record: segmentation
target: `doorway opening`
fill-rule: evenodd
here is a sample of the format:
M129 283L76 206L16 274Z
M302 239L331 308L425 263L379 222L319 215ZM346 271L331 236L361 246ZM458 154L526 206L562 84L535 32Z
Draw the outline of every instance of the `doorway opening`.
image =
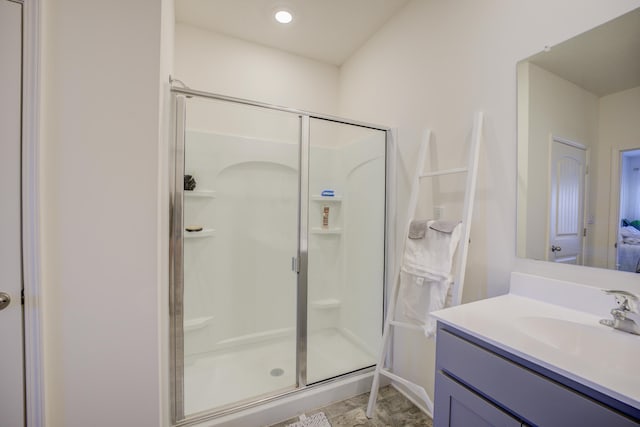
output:
M616 266L618 270L640 273L640 148L630 150L622 151L620 155L620 183L619 216L618 220L619 230L616 248Z

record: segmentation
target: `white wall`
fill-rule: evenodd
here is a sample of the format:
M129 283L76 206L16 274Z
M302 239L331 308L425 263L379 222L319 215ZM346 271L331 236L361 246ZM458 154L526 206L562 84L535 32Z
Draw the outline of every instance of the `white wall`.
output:
M340 115L398 127L399 165L398 209L400 222L398 229L403 230L402 213L406 211L410 178L413 174L420 133L426 126L434 130L438 152L438 162L441 168L460 161L464 141L468 139L474 110L482 110L487 114L479 173L479 180L473 224L464 300L472 300L506 292L510 271L517 270L597 284L613 275L622 276L618 283L631 283L631 278L620 273L581 267L560 266L515 258L516 205L516 63L549 45L555 44L640 5L639 1L562 1L513 2L506 0L446 2L415 0L403 9L341 67ZM400 336L395 345L395 362L401 373L417 379L429 388L433 386L433 350L414 336Z
M212 32L184 24L176 24L175 46L175 76L189 86L196 89L220 94L326 114L335 114L337 108L338 76L338 68L335 66Z
M166 191L160 168L162 139L160 80L165 81L166 62L161 62L161 3L153 0L104 2L71 0L42 2L42 113L41 145L42 267L46 426L56 427L132 425L161 426L161 331L165 319L160 316L162 268L161 259L162 206L158 195Z
M533 64L529 64L529 104L527 156L529 162L528 176L519 175L517 179L526 181L527 197L527 216L526 253L527 257L542 260L546 259L548 252L547 246L549 225L549 199L550 177L548 169L551 143L551 135L568 139L585 145L590 154L597 150L598 97L574 84ZM589 194L587 212L587 217L593 217L597 200L597 194L594 185L597 180L597 168L592 167L588 176L588 183ZM585 259L587 265L598 266L606 266L606 256L598 262L591 250L587 249ZM587 248L599 246L593 238L595 225L589 226ZM606 232L608 222L604 221L604 228Z

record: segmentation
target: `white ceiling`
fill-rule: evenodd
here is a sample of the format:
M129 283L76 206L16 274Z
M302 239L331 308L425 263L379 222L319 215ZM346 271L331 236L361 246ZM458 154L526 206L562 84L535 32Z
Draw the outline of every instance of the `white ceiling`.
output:
M530 58L529 61L599 96L603 96L635 87L640 86L640 8L564 42L552 47L549 52L542 52Z
M404 5L409 0L175 0L176 10L176 21L275 48L335 65L340 65L348 58ZM273 17L274 12L280 9L285 9L293 13L294 19L292 23L285 25L277 23Z

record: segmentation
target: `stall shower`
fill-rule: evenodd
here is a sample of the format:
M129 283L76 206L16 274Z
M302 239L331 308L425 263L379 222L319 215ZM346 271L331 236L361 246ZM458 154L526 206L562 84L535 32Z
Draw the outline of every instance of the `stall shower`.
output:
M171 267L172 410L175 422L223 414L306 389L374 366L382 334L387 244L387 174L388 130L382 127L175 87L172 92L175 114L172 198Z

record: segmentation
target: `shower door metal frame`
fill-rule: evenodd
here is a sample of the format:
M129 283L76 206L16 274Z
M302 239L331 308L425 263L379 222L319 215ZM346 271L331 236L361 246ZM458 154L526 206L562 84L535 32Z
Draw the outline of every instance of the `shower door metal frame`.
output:
M395 146L392 129L363 122L243 99L180 87L172 86L171 91L171 101L173 114L171 126L172 137L169 164L170 189L169 296L170 335L169 339L170 391L170 407L172 426L186 426L246 409L315 387L373 370L373 366L367 367L311 384L307 384L307 346L308 236L310 119L317 119L385 132L385 223L382 320L385 318L388 284L393 282L389 275L393 268L388 268L395 258L395 232L390 220L395 221L395 201L389 201L395 185ZM183 294L184 289L183 242L183 184L185 149L186 115L186 98L193 97L212 99L296 114L300 119L299 162L298 249L294 265L297 275L296 340L296 388L226 409L205 411L185 417L184 408L184 365ZM382 334L383 320L379 326Z
M307 375L308 303L308 217L309 192L308 190L309 178L310 129L310 119L308 115L300 115L301 123L300 129L299 170L299 189L298 246L297 279L296 336L296 390L307 386Z
M169 278L170 282L169 303L170 332L169 343L170 375L169 379L171 419L174 424L185 419L184 408L184 332L183 328L184 314L183 306L184 272L183 210L184 172L184 154L186 123L186 100L184 95L177 95L173 94L172 101L174 114L171 129L174 134L170 156L170 182L169 186L170 194L170 201Z

